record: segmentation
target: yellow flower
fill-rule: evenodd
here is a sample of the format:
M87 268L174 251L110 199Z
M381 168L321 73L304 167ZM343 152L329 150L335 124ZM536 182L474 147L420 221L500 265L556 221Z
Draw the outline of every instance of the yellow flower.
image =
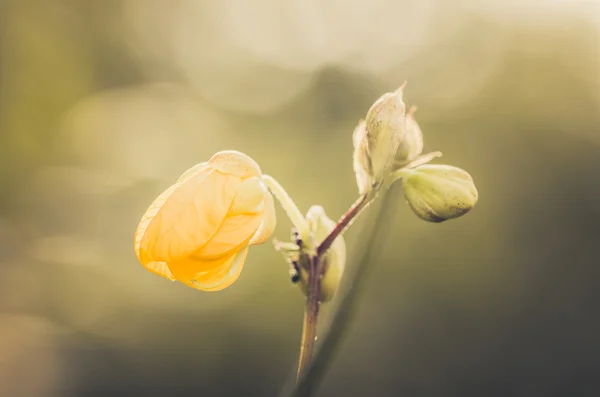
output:
M159 196L148 209L142 218L135 233L134 248L139 261L149 270L171 280L177 280L191 287L206 291L215 291L223 289L230 285L239 277L250 245L263 243L270 237L275 226L275 212L273 198L261 180L262 174L260 168L249 156L236 151L223 151L216 154L207 162L196 165L185 172L178 181Z

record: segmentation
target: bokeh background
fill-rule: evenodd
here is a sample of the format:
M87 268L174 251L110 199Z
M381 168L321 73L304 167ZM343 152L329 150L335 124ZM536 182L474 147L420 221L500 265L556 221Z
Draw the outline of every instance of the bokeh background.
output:
M302 210L319 203L336 219L357 198L351 160L353 128L376 98L407 80L406 102L419 106L417 118L425 134L426 150L443 150L442 161L471 171L481 194L477 208L462 219L437 225L421 222L401 201L380 263L375 263L356 318L317 395L324 396L600 396L600 5L598 1L556 0L406 0L169 0L43 1L1 0L0 11L0 397L183 396L276 396L296 364L303 309L302 295L289 283L286 265L269 244L253 248L238 283L220 293L202 293L148 273L133 254L133 232L148 204L187 168L226 148L244 151L284 185ZM276 238L288 238L290 223L280 210ZM360 222L346 234L349 247L358 245Z

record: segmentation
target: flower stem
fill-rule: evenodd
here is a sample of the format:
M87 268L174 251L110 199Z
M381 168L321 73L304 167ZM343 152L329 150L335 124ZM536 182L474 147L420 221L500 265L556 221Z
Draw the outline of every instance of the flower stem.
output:
M301 345L298 369L297 378L300 379L305 369L310 363L314 354L317 330L318 317L320 304L319 300L320 290L320 274L319 270L321 262L319 256L311 256L309 260L308 282L307 295L305 306L304 318Z
M279 395L283 397L307 397L312 395L326 371L328 366L343 340L353 318L356 313L360 295L365 286L369 271L379 260L384 243L394 217L390 215L395 211L399 191L397 186L393 192L387 192L375 213L373 219L363 231L363 242L355 266L350 268L351 272L346 275L345 287L341 292L338 305L334 312L328 331L323 335L321 345L316 355L303 370L294 387L291 385Z
M309 241L310 232L306 220L292 199L281 185L272 177L268 175L263 175L262 180L279 202L298 231L301 238L305 241Z
M370 198L368 194L362 194L357 200L340 219L333 230L329 234L320 244L317 249L317 255L322 256L331 246L337 237L342 234L362 210L372 201L374 197Z
M316 255L307 255L308 279L307 296L306 300L300 354L297 377L299 382L305 370L309 365L314 355L316 336L317 338L317 330L320 301L321 277L323 273L325 262L321 258L331 246L337 237L341 235L353 221L369 203L373 201L375 194L364 194L356 201L340 219L334 228L317 248Z

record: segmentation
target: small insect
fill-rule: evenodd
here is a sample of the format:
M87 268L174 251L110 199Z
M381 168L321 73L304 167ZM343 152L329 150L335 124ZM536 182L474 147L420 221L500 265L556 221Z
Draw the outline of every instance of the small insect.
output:
M302 247L303 243L303 242L297 229L298 228L293 227L291 230L291 240L295 242L299 247Z
M282 253L289 265L289 275L291 282L295 284L301 279L300 264L301 257L300 256L302 240L296 228L292 228L291 235L292 242L282 242L276 239L273 241L275 249L281 253Z
M291 282L294 284L297 283L300 279L300 271L299 266L297 261L291 261L289 270Z

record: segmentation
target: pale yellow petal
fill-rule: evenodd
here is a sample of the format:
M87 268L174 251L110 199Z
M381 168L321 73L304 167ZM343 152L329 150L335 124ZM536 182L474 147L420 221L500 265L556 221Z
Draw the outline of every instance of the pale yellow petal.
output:
M197 257L206 259L215 258L229 253L233 250L239 250L240 246L247 244L259 228L264 218L264 211L257 214L244 214L231 216L227 216L219 229L213 237L199 250L195 254Z
M208 163L209 162L203 162L195 165L187 170L178 178L177 182L183 182L195 174L199 172L201 172L210 167Z
M167 264L173 276L179 281L189 284L191 281L198 273L210 271L220 267L229 261L232 257L236 255L239 250L230 252L229 255L221 256L217 258L208 259L206 258L199 258L194 255L176 260L172 261Z
M276 214L273 197L269 193L265 199L266 203L265 214L264 212L263 220L259 228L250 240L250 244L253 245L261 244L267 241L273 233L276 225Z
M218 152L209 159L209 165L223 173L235 175L242 178L257 177L261 176L261 170L257 163L247 155L237 151L230 150Z
M196 174L203 171L205 176L209 164L205 162L192 167L183 173L175 184L171 186L154 200L154 201L145 212L136 230L134 237L134 250L138 259L143 260L140 256L140 248L141 242L149 225L160 210L167 200L180 185Z
M150 262L144 265L147 269L154 273L173 281L176 280L176 279L171 272L169 268L165 262Z
M204 260L192 257L183 259L169 264L170 269L177 280L193 288L206 291L215 291L225 288L230 285L238 278L243 266L248 250L248 244L246 244L239 250L233 251L230 255L211 260Z
M220 267L211 271L197 274L195 278L192 281L193 287L204 291L216 291L221 290L231 285L239 278L248 253L248 244L245 247L230 259L227 263Z
M255 234L264 220L266 210L265 206L266 197L271 197L260 178L252 177L243 181L230 209L220 228L210 240L198 251L194 255L200 258L209 259L228 254L233 250L239 250L242 245L246 244Z
M141 239L139 249L139 256L142 263L156 261L170 262L184 258L195 252L210 240L219 229L225 218L241 182L240 178L230 175L224 175L209 168L195 174L183 182L176 184L174 189L169 188L167 198L161 196L162 203L158 211L153 210L154 216L148 225Z
M145 235L148 226L160 210L166 201L172 194L179 185L180 184L174 184L157 197L152 204L151 204L142 217L134 235L134 250L137 257L142 263L146 263L150 261L146 256L142 256L140 252L141 243Z
M237 193L229 212L230 215L245 214L263 212L264 210L264 199L269 193L259 177L251 177L251 178L244 180Z

